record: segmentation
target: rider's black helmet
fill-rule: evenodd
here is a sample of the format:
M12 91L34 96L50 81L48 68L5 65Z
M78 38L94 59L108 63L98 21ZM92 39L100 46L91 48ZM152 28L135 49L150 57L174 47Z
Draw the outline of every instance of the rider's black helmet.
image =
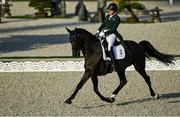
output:
M114 3L110 3L108 7L106 8L109 10L117 11L118 8L116 4Z

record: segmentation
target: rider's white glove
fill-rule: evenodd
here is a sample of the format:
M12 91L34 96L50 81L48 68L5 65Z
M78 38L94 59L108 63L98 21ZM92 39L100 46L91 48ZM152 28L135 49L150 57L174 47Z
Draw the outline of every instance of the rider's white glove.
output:
M105 33L104 32L100 32L99 35L101 37L105 37Z
M97 30L95 36L98 37L99 37L99 32L101 31Z

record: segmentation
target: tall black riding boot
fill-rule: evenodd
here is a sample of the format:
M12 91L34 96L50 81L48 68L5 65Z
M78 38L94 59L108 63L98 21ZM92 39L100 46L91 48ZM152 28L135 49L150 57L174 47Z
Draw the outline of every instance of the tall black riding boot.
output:
M110 73L113 72L114 68L114 58L112 52L113 51L108 51L106 55L107 55L106 66L106 67Z

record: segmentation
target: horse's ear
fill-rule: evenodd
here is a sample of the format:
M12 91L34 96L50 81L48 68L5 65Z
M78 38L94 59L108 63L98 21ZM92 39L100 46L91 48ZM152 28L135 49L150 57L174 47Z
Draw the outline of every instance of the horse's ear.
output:
M66 27L66 29L69 33L73 32L71 30Z

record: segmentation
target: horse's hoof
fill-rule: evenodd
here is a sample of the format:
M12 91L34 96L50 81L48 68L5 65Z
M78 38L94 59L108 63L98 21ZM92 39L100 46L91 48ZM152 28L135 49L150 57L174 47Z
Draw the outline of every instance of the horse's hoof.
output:
M111 103L115 102L115 98L110 98L111 102Z
M115 98L108 98L107 97L106 102L111 103L113 103L115 100Z
M160 94L156 93L158 94L156 94L152 97L155 99L159 99L160 98Z
M69 99L68 99L63 103L67 104L71 104L73 102Z

